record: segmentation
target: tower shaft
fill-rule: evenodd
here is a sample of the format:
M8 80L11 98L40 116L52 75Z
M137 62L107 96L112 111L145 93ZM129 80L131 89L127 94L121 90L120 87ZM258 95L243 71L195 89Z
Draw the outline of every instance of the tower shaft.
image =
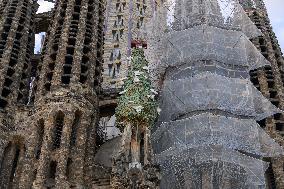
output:
M0 75L0 154L1 163L0 180L0 188L17 188L23 165L21 162L24 156L25 152L23 141L24 131L20 132L21 125L16 124L17 115L20 113L16 112L18 105L26 105L29 86L29 76L30 68L29 64L31 59L32 51L32 42L34 23L34 18L37 7L37 4L31 0L5 0L0 2Z
M39 73L36 79L37 81L35 105L35 111L28 121L28 124L31 125L30 136L27 146L27 157L24 164L33 166L26 166L23 172L25 176L21 177L21 188L44 188L54 187L63 189L73 187L91 187L92 175L93 159L95 147L95 124L97 121L97 112L98 102L96 90L99 90L102 49L101 41L103 37L102 30L104 5L102 0L62 0L56 2L52 23L49 28L43 50L42 61L39 66Z

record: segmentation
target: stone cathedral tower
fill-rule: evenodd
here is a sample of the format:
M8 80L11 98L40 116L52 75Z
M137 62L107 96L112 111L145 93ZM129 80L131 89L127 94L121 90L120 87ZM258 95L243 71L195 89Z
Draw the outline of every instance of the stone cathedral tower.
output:
M263 35L256 38L252 39L252 41L261 53L268 59L271 64L270 66L266 66L263 68L251 71L250 74L252 83L261 91L263 95L271 101L274 105L283 110L283 106L284 100L283 96L284 92L284 81L283 68L284 62L283 55L274 32L273 32L263 0L260 1L242 0L241 3L245 10L247 14L255 24L261 31ZM266 131L271 136L279 143L283 146L283 142L284 120L283 114L277 114L273 116L260 121L259 123ZM284 170L282 169L284 162L283 157L269 159L271 164L267 172L267 177L269 188L284 188Z
M283 152L284 138L284 75L283 56L271 26L263 0L62 0L44 0L54 3L54 8L42 13L36 13L39 7L38 0L0 0L0 189L55 189L81 188L109 189L114 186L119 189L132 187L147 186L154 188L219 188L258 188L280 189L284 188ZM114 110L117 105L118 94L123 86L122 78L137 73L139 77L151 80L157 89L151 86L148 90L154 92L148 97L160 102L161 114L155 128L125 130L123 136L109 131L116 127ZM45 33L40 54L34 52L35 38L39 33ZM138 40L144 48L145 56L130 49ZM139 65L142 57L147 59L151 68L148 76L148 67L142 71ZM131 52L133 53L139 70L128 71L131 61ZM101 136L101 124L106 116L111 116L106 129ZM150 95L138 92L129 94L135 101L137 96ZM153 145L154 157L151 149L149 144ZM126 106L131 106L128 101L124 101ZM140 123L139 128L147 128ZM138 112L143 110L136 107Z
M37 6L33 0L24 0L20 1L16 0L2 0L0 6L0 71L0 91L1 89L0 98L0 156L1 160L0 183L0 188L16 188L20 177L23 166L19 161L25 156L25 149L23 136L26 134L20 130L22 125L15 124L17 123L17 118L20 114L19 107L27 102L28 90L28 83L31 57L33 53L32 41L34 24L34 17L36 12Z
M42 62L39 67L39 77L34 110L33 115L29 117L28 124L32 127L31 136L27 145L27 149L25 161L26 165L24 169L20 187L25 188L30 188L33 182L33 188L70 188L74 187L79 188L90 185L92 164L92 159L94 155L95 139L95 123L97 119L97 105L98 101L96 91L99 81L101 65L100 65L101 55L102 26L103 20L102 15L103 5L101 1L87 0L56 1L52 23L47 34L47 39L45 44L42 58Z
M103 49L103 26L104 2L97 0L62 0L56 1L44 46L41 59L35 69L31 59L35 25L36 13L38 5L36 1L28 0L6 0L1 2L1 67L2 71L0 104L1 108L1 125L3 149L1 153L1 177L0 188L7 188L74 188L91 187L93 162L95 145L95 124L98 118L98 99L96 94L99 90ZM36 94L34 105L28 107L32 94ZM34 83L30 82L32 76L36 76ZM24 105L17 115L20 105Z

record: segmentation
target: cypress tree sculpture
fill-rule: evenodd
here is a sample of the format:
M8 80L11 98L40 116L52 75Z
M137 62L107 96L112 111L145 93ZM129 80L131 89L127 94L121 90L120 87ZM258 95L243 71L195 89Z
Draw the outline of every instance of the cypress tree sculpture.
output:
M138 44L139 48L136 47L132 49L131 66L128 76L125 81L125 85L124 89L121 93L116 111L117 120L120 124L121 130L124 130L122 138L122 142L120 151L118 155L115 159L112 174L112 188L122 189L125 188L149 188L153 189L159 187L159 178L158 169L152 163L152 153L150 140L150 129L154 122L158 114L157 103L155 100L155 96L157 93L152 87L149 75L148 63L145 57L143 48Z
M142 48L135 48L132 53L131 64L131 69L125 82L124 90L119 94L122 94L119 99L118 107L116 109L116 113L118 121L124 123L122 124L128 123L132 125L132 127L143 126L150 127L153 123L157 116L157 103L155 100L155 96L157 93L151 85L151 82L149 78L148 67L148 63L144 56L144 52Z

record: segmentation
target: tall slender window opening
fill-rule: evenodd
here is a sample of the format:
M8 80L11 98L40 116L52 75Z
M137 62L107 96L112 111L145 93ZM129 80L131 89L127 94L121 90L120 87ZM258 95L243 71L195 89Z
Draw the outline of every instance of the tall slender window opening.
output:
M140 162L143 166L144 164L144 159L145 155L144 150L145 150L144 145L144 133L142 133L140 137L141 137L140 144Z
M35 152L36 159L39 159L41 151L42 144L43 140L44 130L44 122L45 121L41 120L38 122L37 133L37 142L38 142L36 147Z
M57 162L55 161L51 161L49 167L48 178L51 179L55 179L56 174Z
M62 133L64 122L64 114L61 112L59 112L56 117L55 124L56 124L54 130L53 146L53 149L56 149L60 147Z
M81 116L81 112L77 111L75 113L75 117L74 121L72 125L71 137L70 142L70 146L72 146L70 147L75 146L76 142L77 135L77 131L80 124Z
M12 148L12 146L11 141L6 147L4 151L3 156L1 161L0 174L0 187L2 186L6 179L5 178L5 169L7 169L7 162L9 158L9 155L8 155Z
M268 186L268 189L276 189L276 181L275 177L271 163L270 163L269 167L266 172L266 178Z
M15 176L18 163L20 154L20 148L17 144L16 147L15 155L13 161L12 168L10 176L9 185L10 185L10 187L13 182Z
M72 174L72 164L73 162L71 158L68 158L67 163L66 172L66 176L69 181L70 178L71 173L70 175L71 172Z

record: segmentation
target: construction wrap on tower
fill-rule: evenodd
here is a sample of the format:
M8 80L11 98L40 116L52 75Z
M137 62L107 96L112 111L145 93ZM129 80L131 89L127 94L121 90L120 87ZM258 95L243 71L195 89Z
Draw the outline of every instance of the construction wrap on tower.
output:
M156 161L161 167L162 174L161 189L183 189L221 188L256 189L265 188L265 172L269 164L261 159L265 157L275 157L283 155L283 149L272 139L265 132L256 122L281 111L267 100L252 84L249 79L249 71L270 64L248 39L262 35L255 25L251 22L238 2L234 0L166 0L163 5L156 12L148 28L148 56L152 70L150 74L158 87L162 81L160 105L162 111L152 137L152 142Z

